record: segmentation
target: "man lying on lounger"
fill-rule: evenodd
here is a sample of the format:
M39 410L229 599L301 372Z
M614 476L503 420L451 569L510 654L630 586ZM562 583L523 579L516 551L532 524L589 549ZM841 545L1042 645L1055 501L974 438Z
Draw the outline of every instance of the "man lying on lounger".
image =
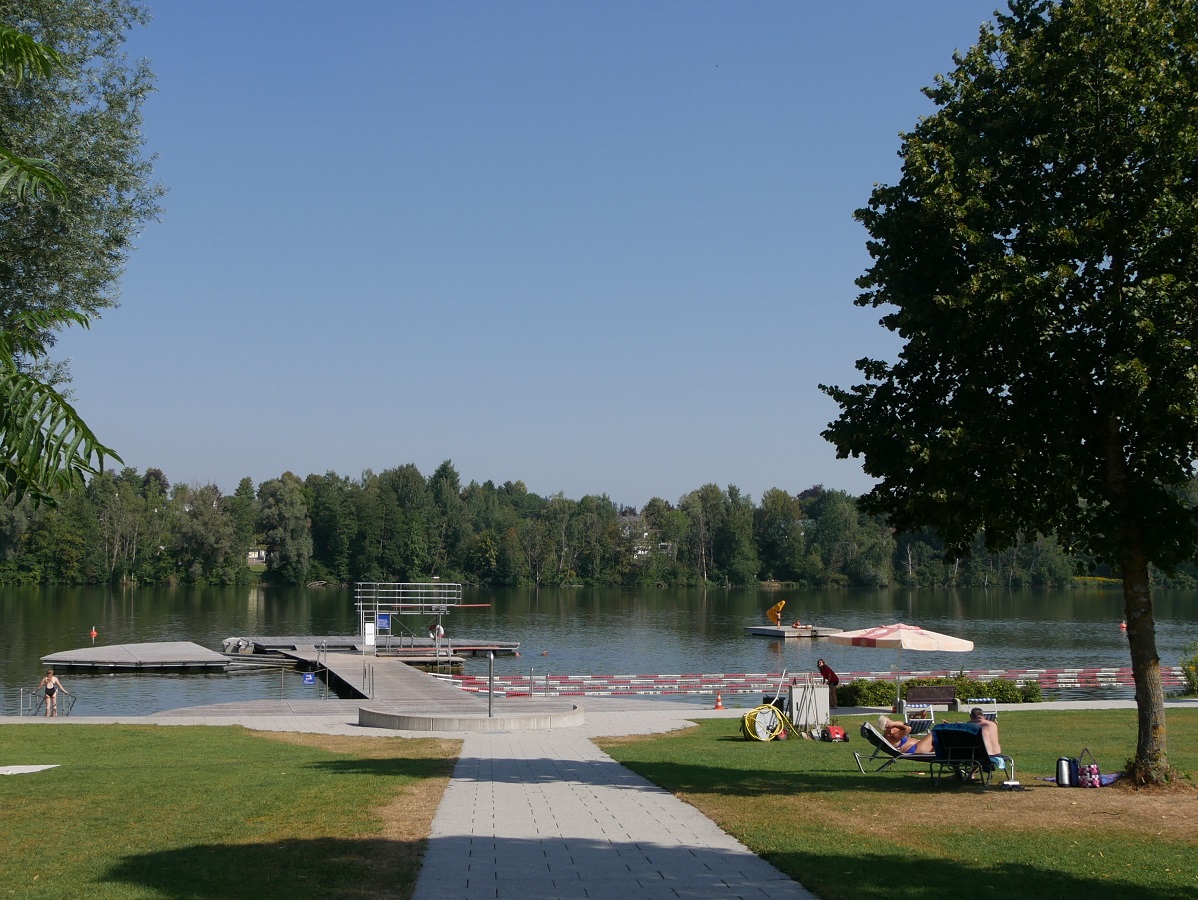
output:
M933 738L930 731L918 739L911 736L912 729L909 725L892 720L883 715L879 719L879 729L886 740L901 753L905 755L933 752Z

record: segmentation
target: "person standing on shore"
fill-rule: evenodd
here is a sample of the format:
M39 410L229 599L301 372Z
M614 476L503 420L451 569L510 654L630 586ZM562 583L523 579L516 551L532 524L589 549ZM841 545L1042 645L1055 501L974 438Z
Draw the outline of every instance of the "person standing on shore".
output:
M823 658L817 660L817 664L818 670L822 678L829 687L829 704L830 708L838 708L837 689L839 683L839 679L837 675L827 664Z
M45 692L46 717L57 717L57 694L60 689L66 695L70 694L55 675L51 667L39 684L39 688L43 688Z

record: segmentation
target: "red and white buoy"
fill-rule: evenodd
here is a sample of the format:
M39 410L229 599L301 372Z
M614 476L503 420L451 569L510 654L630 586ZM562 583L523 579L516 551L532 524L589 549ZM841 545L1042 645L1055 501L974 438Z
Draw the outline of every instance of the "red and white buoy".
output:
M97 628L93 625L91 629L90 634L91 640L93 645L98 635Z

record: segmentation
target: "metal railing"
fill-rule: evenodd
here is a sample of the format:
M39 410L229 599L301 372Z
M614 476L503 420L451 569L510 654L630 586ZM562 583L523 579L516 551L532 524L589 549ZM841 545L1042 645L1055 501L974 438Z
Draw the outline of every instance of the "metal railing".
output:
M45 692L43 688L39 687L31 689L20 688L18 717L45 715ZM66 717L70 715L76 700L75 694L69 694L59 691L57 701L57 716Z
M430 583L356 583L355 588L355 600L359 611L374 610L404 614L445 614L449 607L461 605L462 596L462 584L434 582Z

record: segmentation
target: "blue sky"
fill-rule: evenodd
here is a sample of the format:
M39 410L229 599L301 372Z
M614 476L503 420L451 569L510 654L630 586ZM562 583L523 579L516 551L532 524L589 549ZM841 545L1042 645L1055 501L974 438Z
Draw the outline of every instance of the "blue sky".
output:
M304 0L151 1L152 23L129 40L130 56L150 58L159 86L145 110L144 135L165 187L164 216L142 234L122 282L121 306L58 342L58 353L71 358L76 406L100 437L136 468L160 467L172 482L215 483L230 493L240 479L334 471L350 477L414 462L426 475L451 458L464 482L522 480L536 493L601 494L638 508L655 495L671 501L709 481L759 496L773 486L797 492L815 483L860 494L871 484L856 461L840 461L819 433L838 412L816 385L853 383L855 359L897 352L874 310L856 308L854 279L868 266L864 230L851 219L876 183L897 180L899 135L933 108L919 90L974 41L999 0L845 0L841 2L355 2L335 5Z

